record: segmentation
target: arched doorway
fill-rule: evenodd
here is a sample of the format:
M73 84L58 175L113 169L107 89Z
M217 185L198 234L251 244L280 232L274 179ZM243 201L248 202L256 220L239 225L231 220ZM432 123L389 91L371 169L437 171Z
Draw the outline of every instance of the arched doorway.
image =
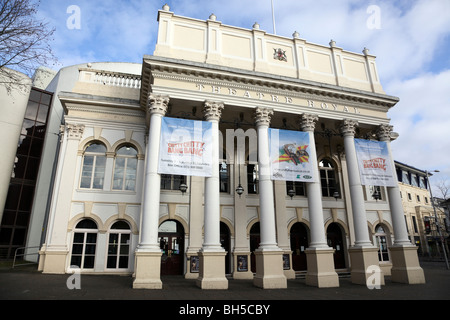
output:
M226 252L225 261L225 272L226 274L230 274L230 254L231 256L230 247L230 231L228 227L225 223L221 222L220 225L220 241L222 246Z
M306 226L302 223L297 222L291 227L290 234L290 240L292 255L292 266L294 271L303 271L307 270L307 263L305 249L308 248L309 244L307 230Z
M184 249L184 229L180 222L173 220L168 220L160 224L158 238L162 252L161 263L161 275L183 275Z
M256 271L256 260L254 252L259 246L260 242L260 224L261 223L257 222L252 227L250 231L250 241L251 261L251 270L254 274Z
M334 256L334 261L335 269L342 269L346 267L345 262L344 245L341 228L337 223L331 223L327 229L327 240L329 246L335 249Z

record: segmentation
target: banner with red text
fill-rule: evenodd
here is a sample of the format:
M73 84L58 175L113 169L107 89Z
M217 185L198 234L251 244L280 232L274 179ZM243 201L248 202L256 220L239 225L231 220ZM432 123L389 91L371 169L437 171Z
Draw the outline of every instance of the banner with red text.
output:
M395 186L398 184L395 175L395 170L392 166L392 162L390 158L387 143L382 141L375 141L359 139L355 139L355 146L356 150L361 181L362 185L383 186Z
M210 177L212 174L212 136L211 134L212 126L210 122L163 117L162 121L160 145L160 152L158 173L163 174Z

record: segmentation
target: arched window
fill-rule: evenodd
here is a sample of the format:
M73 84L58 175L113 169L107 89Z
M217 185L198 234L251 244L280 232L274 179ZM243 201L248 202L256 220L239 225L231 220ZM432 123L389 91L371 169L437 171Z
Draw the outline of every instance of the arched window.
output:
M114 169L113 186L113 190L121 190L134 191L136 185L137 161L137 155L138 153L136 149L130 145L126 145L119 148L116 153Z
M106 160L106 147L99 142L94 142L87 146L84 152L82 172L80 184L80 188L95 189L103 189L104 178L105 174Z
M338 192L337 182L335 169L331 161L327 159L322 159L319 164L320 176L321 185L322 189L322 197L333 197L336 191Z
M389 257L388 247L387 240L387 234L384 227L380 224L378 224L375 229L376 245L377 243L379 261L382 262L386 262L390 260Z
M108 246L107 269L127 269L129 265L129 258L131 234L130 225L126 222L121 220L114 223L111 227L109 237Z
M71 261L70 266L76 266L82 269L94 269L97 237L98 230L95 222L89 219L82 220L76 225L74 234L73 239L72 251L71 256Z

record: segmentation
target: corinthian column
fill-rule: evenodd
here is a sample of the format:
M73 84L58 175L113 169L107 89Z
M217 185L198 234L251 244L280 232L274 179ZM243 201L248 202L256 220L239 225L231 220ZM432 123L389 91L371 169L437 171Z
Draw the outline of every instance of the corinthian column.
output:
M300 125L302 130L309 133L310 137L310 151L309 160L311 165L314 170L314 181L306 183L311 231L311 240L310 247L304 251L307 255L307 265L306 284L319 287L339 287L339 280L334 268L334 250L327 245L324 223L322 202L321 183L320 184L314 133L315 125L318 119L317 115L303 114L300 119Z
M206 101L204 107L204 115L206 120L212 124L211 132L212 138L212 176L205 178L204 205L204 241L203 246L199 253L199 276L197 280L197 285L203 289L228 289L228 281L225 275L225 257L226 253L222 247L220 241L220 191L219 168L219 122L224 105L221 103Z
M352 120L344 120L341 126L341 132L344 138L344 144L346 156L351 203L351 208L354 220L355 242L349 251L351 262L351 279L353 283L367 285L367 280L372 274L368 268L374 265L378 267L378 251L377 247L373 246L369 238L366 212L365 207L365 203L359 171L358 163L355 145L354 141L355 129L359 122ZM380 284L384 284L384 277L380 273Z
M167 96L149 94L147 112L150 119L147 149L146 150L146 162L144 182L144 194L142 207L140 241L135 253L136 257L135 278L132 288L155 289L162 289L162 284L160 276L161 252L158 241L159 214L160 198L160 176L158 173L159 145L160 141L162 118L165 114L167 110L169 99Z
M398 184L393 187L387 187L387 191L394 232L394 245L389 248L390 252L390 256L393 264L391 269L392 281L411 284L418 284L425 283L425 279L423 270L420 266L417 253L417 247L409 240L404 217L404 212L399 189ZM389 161L394 173L394 178L397 179L394 169L395 167L390 147L392 127L391 125L381 125L378 129L377 134L380 141L386 142L389 154Z
M272 108L264 108L256 107L255 117L258 139L258 155L259 177L259 197L260 219L260 236L261 242L259 248L255 251L256 263L256 274L254 278L254 285L264 288L287 288L287 281L283 271L282 250L277 246L276 235L275 217L273 184L270 178L270 168L269 137L268 130L273 112Z
M75 175L77 164L77 156L80 140L84 132L84 125L74 124L66 124L62 132L62 143L61 150L58 161L57 171L55 179L55 186L53 192L48 223L46 241L40 253L40 269L45 273L65 273L67 269L66 262L69 249L67 246L67 230L70 217L73 191L73 187L75 182Z

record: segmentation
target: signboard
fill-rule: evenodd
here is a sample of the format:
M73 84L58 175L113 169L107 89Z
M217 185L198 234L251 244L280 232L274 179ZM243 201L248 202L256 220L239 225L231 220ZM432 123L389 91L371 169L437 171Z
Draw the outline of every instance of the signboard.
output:
M310 154L310 137L309 132L295 131L275 129L269 129L269 138L271 177L272 180L296 181L311 182L315 181L315 169L317 172L317 168L312 168L309 156Z
M355 139L355 144L361 181L362 185L383 186L397 186L397 181L394 175L396 171L392 167L392 162L390 158L387 143L383 141L375 141L359 139Z
M212 174L212 137L211 133L212 125L210 122L163 117L162 122L160 145L160 156L159 160L158 173L163 174L197 176L210 177Z

